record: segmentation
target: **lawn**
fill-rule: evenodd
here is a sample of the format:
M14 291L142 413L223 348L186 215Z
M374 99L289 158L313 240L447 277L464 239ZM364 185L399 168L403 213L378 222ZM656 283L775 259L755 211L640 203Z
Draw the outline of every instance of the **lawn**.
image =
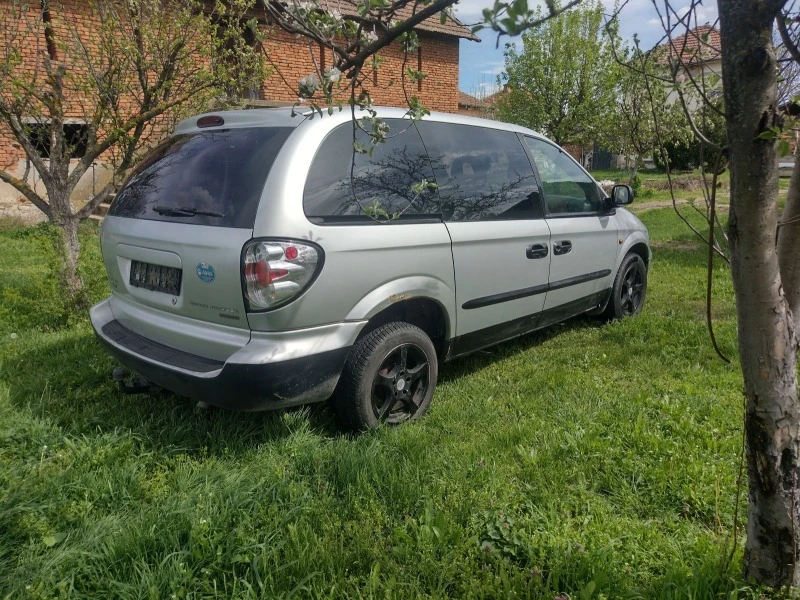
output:
M196 410L193 402L172 396L126 396L117 391L109 376L115 364L95 341L86 317L63 308L52 274L55 261L48 229L0 228L0 597L17 598L445 598L705 598L750 595L740 575L742 527L732 542L742 435L742 382L736 358L734 305L728 270L719 264L714 270L716 328L723 350L734 359L730 366L714 357L704 323L705 253L668 208L641 213L651 233L655 253L646 308L638 318L608 324L585 317L445 365L430 413L418 423L355 436L343 434L325 404L286 412L247 414ZM83 228L83 269L94 300L107 294L94 226Z
M639 203L652 207L663 207L672 203L672 196L669 189L670 178L664 172L654 169L643 169L638 172L640 187L637 192L637 199ZM670 176L675 189L676 201L681 204L694 203L705 209L703 175L697 170L690 172L675 172ZM595 170L590 173L597 181L606 180L614 181L618 183L630 183L630 171L624 169L618 170ZM719 185L717 193L717 202L721 205L729 204L729 174L726 170L719 178ZM711 185L711 177L707 176L708 185Z
M637 193L637 203L647 208L654 208L671 206L673 198L669 188L670 180L666 173L656 169L643 169L638 172L641 186ZM681 205L682 210L693 211L688 204L693 204L705 211L704 187L703 176L699 170L688 172L680 171L672 174L671 178L675 191L675 199L677 204ZM716 200L721 212L727 211L727 206L730 200L730 173L726 170L718 177L718 190L716 196ZM591 175L598 181L606 180L618 183L630 183L630 170L619 169L598 170L591 171ZM779 182L779 189L784 192L788 189L789 177L780 177ZM706 182L711 186L711 176L706 174Z

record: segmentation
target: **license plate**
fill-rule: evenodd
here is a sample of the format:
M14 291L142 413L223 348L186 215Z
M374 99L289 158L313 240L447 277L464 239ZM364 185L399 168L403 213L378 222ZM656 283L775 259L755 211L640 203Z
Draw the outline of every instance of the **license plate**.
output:
M180 294L182 271L178 268L152 264L134 260L131 261L130 284L133 286L177 296Z

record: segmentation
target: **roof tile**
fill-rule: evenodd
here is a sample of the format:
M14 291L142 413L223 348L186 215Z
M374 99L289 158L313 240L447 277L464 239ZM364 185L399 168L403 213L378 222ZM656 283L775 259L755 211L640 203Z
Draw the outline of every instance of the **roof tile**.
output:
M669 51L669 58L675 59L679 57L684 64L697 64L720 59L721 53L721 43L719 30L707 23L688 31L683 35L674 38L659 45L657 50L663 57L659 62L667 62L667 51Z
M458 103L460 106L471 107L482 107L484 104L484 102L462 91L458 91Z
M456 18L448 17L446 23L442 24L438 14L425 20L415 28L419 30L443 34L476 41L481 41L468 27ZM358 17L358 0L320 0L320 7L324 10L337 10L347 17ZM398 10L397 15L399 19L406 20L414 14L415 3L410 3ZM423 8L418 6L418 11Z

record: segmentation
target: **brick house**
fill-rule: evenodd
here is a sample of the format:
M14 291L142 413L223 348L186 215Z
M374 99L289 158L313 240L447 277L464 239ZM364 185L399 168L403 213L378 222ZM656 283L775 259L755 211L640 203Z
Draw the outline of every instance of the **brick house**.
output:
M684 34L667 41L658 46L656 50L659 54L659 63L666 64L670 60L675 61L679 60L686 69L690 71L693 76L698 76L702 73L721 76L721 40L719 30L707 23L691 29Z
M461 91L458 92L458 113L467 116L484 117L486 112L486 107L483 101L471 95Z
M404 66L424 71L428 75L423 81L405 84L408 95L416 95L428 109L456 113L458 109L459 39L479 41L468 28L456 20L449 19L443 25L437 15L418 25L419 49L405 58L397 42L378 52L383 62L377 71L369 70L365 83L376 105L407 106L405 94L401 83ZM247 106L260 107L291 105L297 101L297 95L288 84L296 85L298 80L314 71L314 63L323 69L333 63L323 47L309 44L308 40L272 28L261 18L258 24L269 32L262 49L275 72L257 88L245 92ZM78 25L85 42L91 47L92 33L90 10L85 0L61 0L58 4L51 2L52 24L57 33L60 21ZM25 171L25 156L9 132L0 125L0 167L21 178ZM101 167L88 172L81 181L73 197L75 203L83 203L108 180ZM0 182L0 204L22 203L21 195L9 185ZM42 40L26 39L21 53L31 58L30 64L35 64L35 54L42 50ZM349 0L329 0L330 4L347 17L356 15L355 3ZM0 11L11 11L12 0L0 0ZM78 131L82 125L78 118L64 126ZM410 16L412 7L408 5L405 10L409 15L399 14L399 18ZM32 1L30 11L36 11L39 3ZM34 175L28 175L29 184L36 185ZM44 187L38 182L40 192Z
M659 45L656 49L658 63L666 69L670 63L680 63L680 69L677 76L680 80L695 81L698 86L708 87L717 93L721 93L722 85L721 44L719 30L707 22ZM678 94L674 90L669 92L667 100L670 104L678 101ZM698 101L689 99L690 109L697 109Z
M416 29L420 44L416 52L406 58L406 67L424 71L427 76L424 80L406 86L409 95L416 95L427 108L438 111L457 112L459 107L459 39L480 41L469 29L458 21L449 19L442 25L439 15L422 22ZM321 47L309 48L308 41L281 31L271 33L265 44L265 50L271 64L290 82L296 82L300 78L312 72L313 66L311 54L321 69L332 65L331 59ZM365 67L370 74L368 86L373 102L379 105L408 106L400 82L403 71L404 56L399 44L393 44L377 54L385 61L375 73ZM264 82L259 92L259 99L266 101L288 103L296 102L296 95L283 81L277 73ZM356 15L356 2L352 0L326 0L330 8L338 10L346 17ZM412 15L412 6L408 5L398 12L398 18L405 19Z

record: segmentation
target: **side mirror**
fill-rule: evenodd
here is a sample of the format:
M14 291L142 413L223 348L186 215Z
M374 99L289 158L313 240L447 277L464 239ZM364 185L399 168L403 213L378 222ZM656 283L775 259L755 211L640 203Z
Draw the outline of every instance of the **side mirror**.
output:
M614 185L611 191L611 201L614 206L623 206L632 203L634 196L632 188L629 185L622 184L618 185Z

